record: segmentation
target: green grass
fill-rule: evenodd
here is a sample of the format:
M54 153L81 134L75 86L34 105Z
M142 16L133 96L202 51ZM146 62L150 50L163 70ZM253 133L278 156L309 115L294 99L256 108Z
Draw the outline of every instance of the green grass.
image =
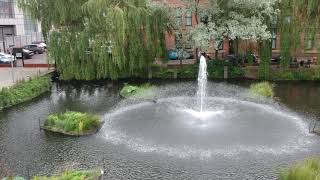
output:
M152 85L148 83L147 83L140 86L135 86L127 84L125 84L125 85L120 92L120 95L123 97L128 98L132 97L133 98L151 98L155 96L155 86Z
M274 91L273 93L274 86L275 85L268 82L262 82L260 83L252 84L250 87L250 92L251 94L265 97L269 97L273 98L274 96Z
M98 116L86 113L76 112L72 111L68 111L62 114L55 114L49 115L46 121L45 120L44 128L47 129L57 132L60 132L65 134L76 135L81 135L95 130L100 127L101 123L100 119Z
M60 175L53 176L49 177L39 176L34 177L32 180L98 180L101 175L101 174L100 170L92 170L88 171L66 171Z
M279 176L279 180L320 180L320 160L318 159L314 159L312 160L308 160L302 163L300 163L289 169L282 171Z
M50 90L51 84L49 78L50 77L45 76L43 77L38 77L33 79L29 81L23 81L11 87L7 88L2 88L0 91L0 110L6 108L25 102L30 100Z

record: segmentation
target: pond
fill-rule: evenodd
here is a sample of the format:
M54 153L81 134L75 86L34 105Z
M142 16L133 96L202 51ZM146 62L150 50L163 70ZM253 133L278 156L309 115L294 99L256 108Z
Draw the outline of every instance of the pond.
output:
M197 82L191 81L152 81L158 86L156 101L144 100L125 100L119 96L119 92L124 82L98 82L84 83L74 82L54 84L52 91L32 101L12 108L0 113L0 177L11 175L18 175L25 176L54 174L65 169L79 168L83 169L95 167L105 168L105 179L276 179L280 169L300 160L320 154L320 137L308 133L308 123L320 117L320 82L280 82L276 84L275 93L277 101L251 97L248 93L248 88L253 81L242 81L208 82L206 104L204 108L211 111L204 117L199 117L193 109L196 104L194 97L197 90ZM95 135L80 138L68 137L46 132L40 131L39 126L50 113L63 112L67 110L82 111L99 114L105 121L103 128Z

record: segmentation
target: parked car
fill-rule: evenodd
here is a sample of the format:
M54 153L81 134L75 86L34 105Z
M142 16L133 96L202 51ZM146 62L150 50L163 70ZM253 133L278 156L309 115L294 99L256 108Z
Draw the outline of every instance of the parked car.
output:
M47 47L46 43L42 42L44 41L35 41L37 42L32 42L32 44L33 44L40 45L38 46L45 48L43 49L47 49Z
M31 59L34 54L33 51L28 50L26 49L22 49L22 55L24 59ZM15 49L14 47L12 54L12 55L16 56L17 51L16 53L15 51ZM21 59L21 57L17 57L17 59Z
M193 56L192 52L188 52L184 50L180 50L173 49L169 50L168 51L168 58L171 60L187 59L192 59L193 57Z
M12 60L14 63L14 56L12 55L0 52L0 64L7 64L11 63Z
M45 52L45 51L44 47L40 47L42 46L35 44L32 44L24 46L24 50L25 49L32 51L33 51L34 54L41 54Z

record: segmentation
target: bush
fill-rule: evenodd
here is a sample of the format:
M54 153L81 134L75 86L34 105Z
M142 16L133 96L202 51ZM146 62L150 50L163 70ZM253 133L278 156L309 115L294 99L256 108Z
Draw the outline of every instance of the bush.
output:
M274 84L272 84L268 82L260 82L262 83L257 83L250 86L250 92L254 95L262 96L267 97L272 97L270 98L274 97L274 94L273 90L274 88Z
M212 60L214 61L209 61L208 65L208 69L207 69L209 76L209 78L215 79L216 78L223 78L224 76L224 67L227 66L228 68L228 77L231 78L243 77L244 75L244 71L240 66L234 65L230 63L226 62L222 60Z
M45 129L72 135L80 135L95 130L100 127L101 123L100 119L98 116L86 113L76 112L72 111L68 111L62 114L57 114L49 115L46 121L45 122L44 127Z
M0 109L2 109L10 107L21 103L32 99L50 90L51 84L49 78L45 76L46 77L40 77L33 79L29 81L23 81L9 88L2 88L0 92Z
M140 86L135 86L127 84L125 84L125 85L120 92L120 95L123 97L127 98L131 97L136 98L151 98L155 96L155 86L152 85L148 83L147 83Z
M171 69L161 68L157 68L159 69L155 69L153 75L154 78L166 79L170 79L173 78L174 72L175 71Z
M100 171L98 170L92 170L90 171L66 171L60 175L53 176L49 177L39 176L33 177L33 179L31 180L96 180L102 175Z
M181 69L179 69L178 73L178 77L181 78L196 78L198 75L199 66L197 65L191 65L189 66L184 67Z
M308 160L295 166L280 173L279 178L281 180L319 180L320 178L320 161L315 159L313 160Z

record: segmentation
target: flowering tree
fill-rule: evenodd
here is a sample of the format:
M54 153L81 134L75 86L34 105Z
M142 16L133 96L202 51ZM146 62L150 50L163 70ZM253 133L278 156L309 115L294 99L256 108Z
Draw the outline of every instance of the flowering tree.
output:
M203 48L207 48L212 40L215 42L219 42L224 39L237 40L239 39L244 40L253 40L257 41L262 40L267 40L271 38L271 33L269 29L270 25L275 22L278 11L275 7L277 0L209 0L207 4L201 4L194 0L184 0L188 6L190 11L191 10L198 15L203 21L197 25L192 29L191 34L197 47ZM215 43L217 49L218 43Z

